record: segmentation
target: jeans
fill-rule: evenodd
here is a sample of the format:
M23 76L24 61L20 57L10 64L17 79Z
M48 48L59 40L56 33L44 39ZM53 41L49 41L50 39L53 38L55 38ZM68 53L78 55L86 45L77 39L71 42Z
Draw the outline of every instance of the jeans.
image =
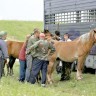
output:
M41 70L42 77L41 82L43 84L47 83L46 82L46 78L47 70L48 61L37 59L39 58L35 58L34 60L33 58L32 66L32 70L30 76L29 82L33 84L36 82L36 78L37 78L40 71Z
M27 82L29 82L30 75L32 68L32 58L31 54L30 54L26 56L26 62L27 66L26 71L26 77L25 77Z
M26 60L19 60L20 64L20 74L19 81L24 81L25 79L26 67Z

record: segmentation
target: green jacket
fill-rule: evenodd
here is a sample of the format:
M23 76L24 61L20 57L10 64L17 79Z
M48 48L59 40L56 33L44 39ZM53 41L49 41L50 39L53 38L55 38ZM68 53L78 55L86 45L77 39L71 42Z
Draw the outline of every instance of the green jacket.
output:
M27 49L31 46L37 41L40 39L38 38L36 38L33 34L29 39L27 43ZM34 55L36 50L34 49L29 53L33 56Z
M48 60L48 53L49 49L52 50L53 50L53 46L46 40L40 40L38 41L32 45L29 49L30 51L36 49L34 56L35 57L36 57L41 60Z

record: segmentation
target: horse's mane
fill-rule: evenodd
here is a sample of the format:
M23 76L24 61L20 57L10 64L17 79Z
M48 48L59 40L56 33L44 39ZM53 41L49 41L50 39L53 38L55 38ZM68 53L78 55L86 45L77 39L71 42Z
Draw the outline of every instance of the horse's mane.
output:
M84 43L84 42L88 42L90 38L91 39L95 39L93 38L94 34L94 30L91 30L91 31L80 36L79 39L80 40Z
M83 42L88 41L90 37L90 33L86 33L82 35L78 38Z

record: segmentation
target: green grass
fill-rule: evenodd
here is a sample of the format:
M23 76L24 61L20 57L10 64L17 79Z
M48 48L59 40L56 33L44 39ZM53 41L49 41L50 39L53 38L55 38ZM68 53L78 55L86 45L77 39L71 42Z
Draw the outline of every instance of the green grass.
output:
M83 75L84 77L81 81L77 81L75 78L75 73L72 72L71 76L71 80L69 81L60 82L59 79L60 79L60 75L56 74L56 72L55 71L53 75L54 81L55 82L51 85L47 85L47 87L46 88L42 88L39 83L38 85L37 83L33 85L28 83L22 83L18 82L19 72L19 64L17 61L14 66L14 76L6 76L1 79L0 86L0 96L96 96L96 75L89 74L85 74ZM36 22L20 21L0 21L0 31L3 30L8 32L8 38L10 38L20 40L24 40L26 35L27 34L31 33L34 28L37 27L43 30L43 22Z
M20 41L24 40L26 35L32 33L34 28L39 28L42 32L43 30L43 22L37 21L8 21L0 20L0 31L3 31L1 30L8 32L8 38L16 39L17 40L22 40Z
M77 81L75 78L75 73L72 72L71 76L71 80L69 81L65 81L61 82L59 81L60 77L60 73L59 75L54 72L53 76L54 80L54 83L52 85L48 85L44 88L40 86L41 85L37 83L33 85L29 83L22 83L18 82L19 72L19 63L17 63L19 62L15 63L14 68L14 76L10 77L12 76L6 76L1 79L0 86L0 96L96 96L96 75L88 74L83 74L84 78L80 81Z

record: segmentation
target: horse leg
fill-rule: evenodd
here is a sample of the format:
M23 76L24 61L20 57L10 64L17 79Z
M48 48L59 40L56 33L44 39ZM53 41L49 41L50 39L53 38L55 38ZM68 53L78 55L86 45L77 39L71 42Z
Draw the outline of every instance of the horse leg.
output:
M13 69L13 65L12 68L10 70L11 76L14 74ZM14 63L13 64L14 66Z
M4 63L2 67L3 68L2 71L2 75L5 76L5 70L4 72L5 65L7 62L7 60L4 60Z
M9 64L11 63L11 56L9 56L9 61L7 65L7 76L10 75L10 68Z
M9 74L9 64L7 64L7 77Z
M77 80L81 80L83 77L82 76L82 72L84 65L85 57L83 56L78 58L77 71Z
M36 79L38 84L39 82L40 84L41 78L41 76L40 71Z
M13 66L15 62L16 58L15 58L12 56L10 56L9 61L10 73L10 75L13 75Z
M47 72L47 79L49 84L52 84L52 74L54 70L54 64L56 60L56 54L54 53L51 57L49 61Z
M47 71L47 79L49 84L52 84L52 74L54 70L53 66L54 68L54 62L49 62L48 68Z
M14 73L13 70L13 66L15 62L16 59L14 58L12 61L11 65L9 65L10 67L10 71L11 77Z

